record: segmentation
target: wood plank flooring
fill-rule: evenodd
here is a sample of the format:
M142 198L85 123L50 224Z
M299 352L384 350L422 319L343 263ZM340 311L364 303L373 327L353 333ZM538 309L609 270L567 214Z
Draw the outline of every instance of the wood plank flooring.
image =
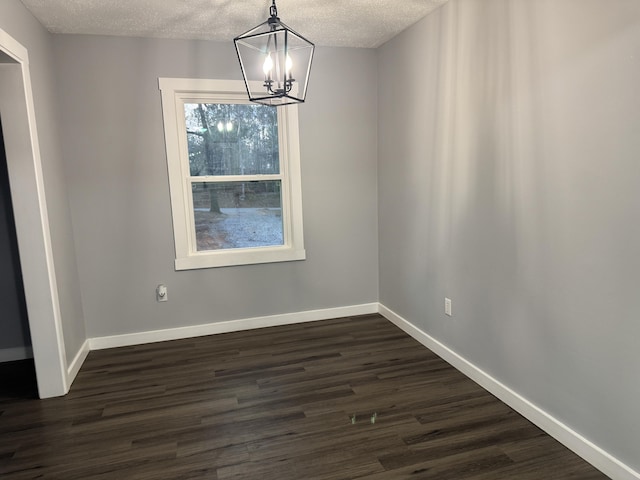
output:
M279 480L398 479L478 480L519 479L602 479L606 477L383 318L373 315L91 352L67 397L39 401L0 391L0 477L8 479L155 479ZM375 411L377 418L373 425L369 419Z

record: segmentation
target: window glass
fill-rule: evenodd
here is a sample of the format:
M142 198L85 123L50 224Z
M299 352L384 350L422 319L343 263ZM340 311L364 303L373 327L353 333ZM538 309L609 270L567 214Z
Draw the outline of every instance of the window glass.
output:
M279 173L278 131L277 114L274 108L262 105L226 104L203 104L185 103L184 108L189 160L190 176L243 175L263 175Z
M238 248L250 248L283 245L284 241L283 237L281 181L272 181L197 183L192 185L195 232L198 251Z

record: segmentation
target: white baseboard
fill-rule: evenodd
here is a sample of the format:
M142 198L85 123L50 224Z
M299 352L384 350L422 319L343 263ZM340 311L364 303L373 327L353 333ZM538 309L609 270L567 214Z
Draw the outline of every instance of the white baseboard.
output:
M640 480L640 474L625 464L585 438L519 394L497 380L437 340L415 326L405 319L383 305L379 305L379 313L436 354L536 425L605 474L615 480Z
M82 365L86 359L90 351L90 340L86 339L78 352L72 361L69 365L67 371L67 385L70 387L77 375Z
M98 337L89 339L89 346L91 350L96 350L135 345L202 336L246 330L268 327L301 323L374 313L378 313L378 303L367 304L283 314L243 319L199 325L112 336Z
M33 354L32 347L24 347L6 348L0 349L0 363L22 360L33 358Z

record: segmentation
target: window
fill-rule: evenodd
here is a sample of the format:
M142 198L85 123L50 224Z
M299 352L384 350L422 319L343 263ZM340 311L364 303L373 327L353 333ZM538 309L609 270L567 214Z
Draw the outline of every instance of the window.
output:
M161 92L176 254L175 268L179 270L249 264L299 260L305 259L303 241L297 105L275 108L248 102L244 82L230 81L159 78Z

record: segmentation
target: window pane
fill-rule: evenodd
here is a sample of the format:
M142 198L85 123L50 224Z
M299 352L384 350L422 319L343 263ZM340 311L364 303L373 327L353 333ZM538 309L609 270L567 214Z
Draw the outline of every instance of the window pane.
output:
M283 235L281 185L281 181L255 181L247 182L198 183L192 185L196 240L198 251L283 245Z
M277 115L276 109L263 105L227 104L190 104L184 104L190 172L191 176L279 174L278 134Z

